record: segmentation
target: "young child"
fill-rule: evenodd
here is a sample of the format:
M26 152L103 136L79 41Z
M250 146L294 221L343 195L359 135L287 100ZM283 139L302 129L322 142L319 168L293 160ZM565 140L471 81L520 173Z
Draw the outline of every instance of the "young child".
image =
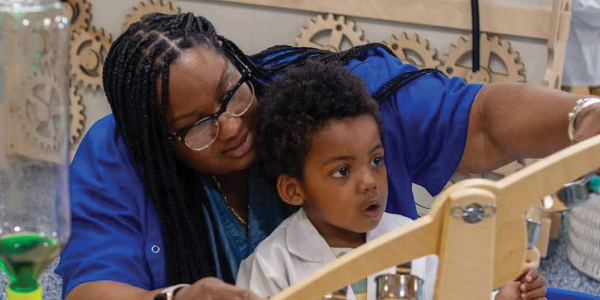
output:
M406 217L384 213L387 204L388 186L382 139L383 130L377 104L370 96L363 82L340 65L311 62L300 68L287 71L285 75L275 80L261 103L258 133L260 158L268 176L275 179L280 198L285 202L302 207L298 212L288 218L267 238L258 246L253 254L243 261L237 277L237 285L251 290L262 297L271 297L340 256L365 243L410 222ZM519 299L522 293L536 292L523 300L542 298L546 292L543 288L544 278L532 270L522 283L510 283L498 293L496 299ZM438 260L434 255L412 261L412 274L424 279L424 299L432 299ZM395 266L351 285L348 291L348 299L376 300L374 276L384 273L395 273Z

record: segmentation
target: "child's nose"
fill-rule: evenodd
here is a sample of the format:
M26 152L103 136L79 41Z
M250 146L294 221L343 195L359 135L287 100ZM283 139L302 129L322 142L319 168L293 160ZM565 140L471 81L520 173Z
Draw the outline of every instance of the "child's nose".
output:
M360 192L365 192L377 188L377 184L375 180L375 176L370 168L364 168L361 173L359 186Z

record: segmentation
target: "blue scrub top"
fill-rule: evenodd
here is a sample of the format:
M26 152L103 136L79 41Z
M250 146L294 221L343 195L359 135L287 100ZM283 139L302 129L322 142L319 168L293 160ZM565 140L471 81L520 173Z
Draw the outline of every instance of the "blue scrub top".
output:
M160 223L155 207L145 193L141 182L134 168L126 146L119 134L113 116L109 115L99 121L90 129L81 143L71 166L72 236L62 254L56 273L63 278L63 297L76 286L86 282L106 280L119 282L150 290L167 286L166 261ZM386 133L383 140L389 181L388 212L405 215L414 219L417 215L412 190L412 182L424 187L433 195L438 194L456 170L462 156L466 141L470 107L482 85L466 85L460 78L449 79L438 73L432 73L417 79L380 104L380 111ZM224 206L222 199L211 185L202 184L207 191L212 209L217 212L215 222L232 267L229 271L236 275L239 263L294 210L277 199L276 191L256 172L251 170L250 193L250 236L248 240L241 239L243 230ZM370 92L374 92L391 79L403 73L418 70L414 66L403 63L383 49L375 49L358 59L352 60L348 66L352 72L364 79ZM214 248L215 238L212 234L209 241ZM198 178L205 184L206 179Z

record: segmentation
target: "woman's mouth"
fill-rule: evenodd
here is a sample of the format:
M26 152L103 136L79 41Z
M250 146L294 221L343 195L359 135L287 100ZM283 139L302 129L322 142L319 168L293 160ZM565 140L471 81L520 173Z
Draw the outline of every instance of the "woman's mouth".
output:
M245 136L242 140L238 145L234 146L223 152L224 155L231 158L239 158L245 155L252 148L253 142L253 136L252 131L248 131Z

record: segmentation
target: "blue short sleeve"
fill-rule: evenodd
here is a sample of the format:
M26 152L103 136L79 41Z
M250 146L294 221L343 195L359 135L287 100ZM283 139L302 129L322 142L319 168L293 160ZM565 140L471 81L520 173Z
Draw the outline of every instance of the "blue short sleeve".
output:
M399 90L390 98L380 103L380 111L385 128L384 144L386 152L385 157L390 185L390 212L403 214L409 217L416 217L415 203L408 203L407 199L413 199L409 184L413 182L426 188L433 196L440 192L456 170L462 157L466 143L467 132L471 105L482 85L476 84L466 84L459 78L449 79L437 71L418 78ZM405 64L385 50L379 48L369 52L364 58L354 60L348 65L353 73L363 77L370 92L373 93L394 77L406 72L416 71L417 68L409 64Z
M70 180L71 188L72 230L70 239L61 255L61 261L55 272L63 278L63 298L75 287L83 283L104 280L116 281L146 289L150 289L153 285L148 265L144 256L143 226L142 221L144 212L143 205L144 194L139 181L132 180L138 178L130 164L123 144L117 142L114 120L111 116L98 121L90 130L82 142L72 163Z

